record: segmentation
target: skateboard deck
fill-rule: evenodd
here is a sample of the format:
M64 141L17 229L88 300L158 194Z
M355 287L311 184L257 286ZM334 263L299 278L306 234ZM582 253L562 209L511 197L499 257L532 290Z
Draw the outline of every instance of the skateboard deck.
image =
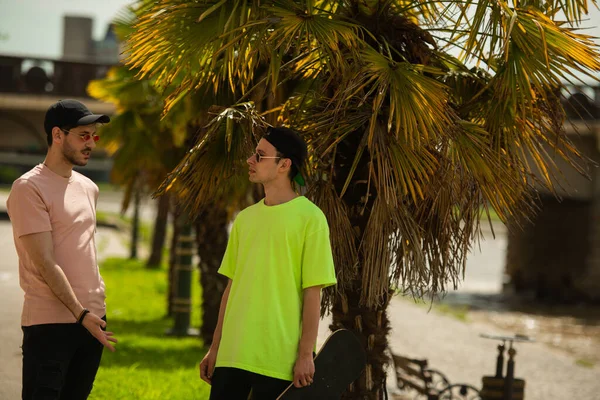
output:
M315 372L312 385L300 388L293 387L293 382L276 400L297 400L304 399L327 400L339 399L351 383L359 377L366 364L366 354L357 337L350 330L340 329L331 334L315 357Z

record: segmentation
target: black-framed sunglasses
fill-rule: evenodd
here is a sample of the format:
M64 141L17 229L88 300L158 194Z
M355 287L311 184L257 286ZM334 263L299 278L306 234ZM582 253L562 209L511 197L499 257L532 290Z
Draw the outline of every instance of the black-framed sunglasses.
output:
M88 134L80 135L82 134L73 133L74 134L78 136L85 142L90 141L88 140L93 139L94 142L98 142L100 138L99 135L93 134ZM62 129L61 127L61 130L67 133L72 133L70 130Z
M257 152L252 155L253 156L254 156L256 163L260 163L262 159L280 159L284 157L263 156L261 155Z

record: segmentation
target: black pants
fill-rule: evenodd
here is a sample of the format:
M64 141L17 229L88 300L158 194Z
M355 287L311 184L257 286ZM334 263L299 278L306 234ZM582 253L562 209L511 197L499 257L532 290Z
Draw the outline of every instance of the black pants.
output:
M99 366L103 349L103 345L88 332L82 325L74 324L47 324L22 327L24 335L22 348L23 352L22 400L84 400L88 398Z
M261 375L240 369L225 367L219 367L214 370L211 387L210 400L247 400L251 391L252 393L251 400L274 400L288 387L291 382Z

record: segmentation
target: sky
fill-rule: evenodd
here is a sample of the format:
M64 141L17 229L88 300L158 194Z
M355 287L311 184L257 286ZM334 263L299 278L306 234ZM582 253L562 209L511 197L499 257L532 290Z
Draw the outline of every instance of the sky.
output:
M0 0L0 54L20 55L53 58L60 58L62 54L63 15L86 16L93 18L93 39L98 40L103 38L106 32L107 26L117 14L121 10L127 5L132 3L132 0ZM591 4L589 18L584 24L587 34L600 38L600 11ZM596 43L600 46L600 39L596 39ZM588 0L589 5L592 0Z
M117 14L121 10L133 1L130 0L0 0L0 54L21 55L54 58L62 57L63 25L63 16L67 15L92 17L93 21L93 38L98 41L106 35L107 26Z

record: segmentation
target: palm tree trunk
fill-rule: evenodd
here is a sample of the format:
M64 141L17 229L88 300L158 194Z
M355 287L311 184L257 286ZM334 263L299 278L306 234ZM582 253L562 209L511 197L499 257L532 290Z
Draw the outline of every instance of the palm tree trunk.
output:
M386 366L388 359L385 352L388 346L387 336L390 330L389 321L386 310L389 303L389 296L385 303L378 307L373 309L359 305L361 282L355 282L352 289L337 297L333 305L332 312L333 319L331 329L333 330L344 328L353 331L358 337L366 351L367 359L367 364L362 374L350 387L341 399L380 400L385 398L386 382Z
M178 222L178 218L180 214L180 206L175 206L174 208L172 221L173 233L171 240L169 255L168 287L167 298L167 314L169 317L174 315L174 300L176 293L177 282L176 281L176 268L177 258L176 251L180 230Z
M183 209L177 219L177 223L179 227L179 233L176 248L176 261L174 267L174 272L176 275L175 296L173 297L174 327L169 333L176 336L187 336L194 334L190 328L191 316L191 308L192 298L191 293L192 285L191 280L193 269L194 242L193 233L193 224L187 212Z
M134 188L135 192L134 197L134 213L132 221L132 227L130 247L130 259L137 259L138 255L139 231L139 211L141 198L140 191Z
M222 207L214 205L207 208L196 221L196 239L199 258L200 282L202 289L202 321L200 335L206 345L211 344L218 317L221 297L227 284L227 278L217 273L226 249L228 238L228 226L229 220L227 211Z
M157 212L153 234L151 254L148 260L147 265L148 268L159 268L162 262L163 249L166 238L167 225L170 206L170 197L167 193L159 197L157 205Z
M371 308L360 304L362 282L360 278L366 255L358 251L358 272L355 279L343 293L339 293L333 302L332 313L332 330L343 328L353 331L362 343L367 357L367 364L362 374L342 397L343 399L380 400L386 398L386 365L388 361L386 350L388 346L387 336L390 329L388 316L386 311L391 297L391 292L377 307ZM367 156L363 156L358 165L353 179L343 199L349 211L350 222L357 234L356 248L359 248L362 235L366 230L376 193L372 191L371 196L364 205L364 195L367 191L366 182L368 182L369 166ZM334 177L334 183L339 194L344 184L361 137L357 135L351 135L339 145L336 173Z

